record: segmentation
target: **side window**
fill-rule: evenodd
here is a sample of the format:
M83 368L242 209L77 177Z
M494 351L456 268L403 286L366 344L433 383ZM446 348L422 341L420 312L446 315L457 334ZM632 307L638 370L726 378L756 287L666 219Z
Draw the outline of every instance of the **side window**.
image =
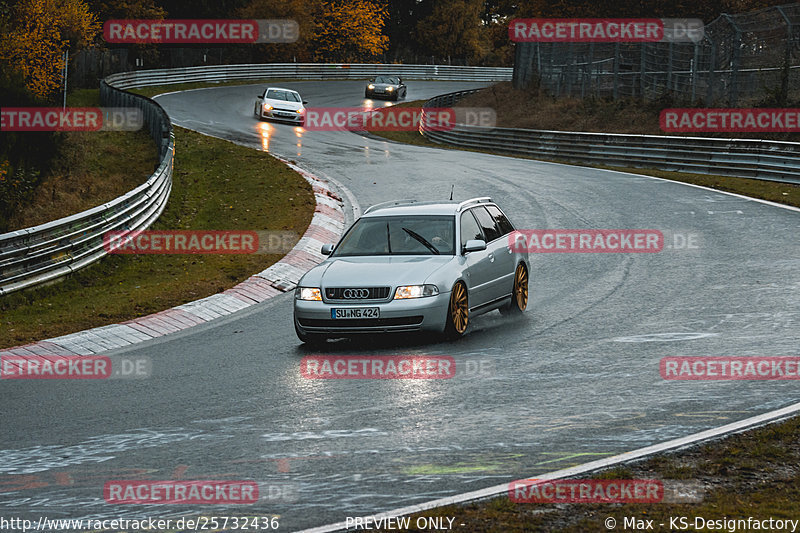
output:
M484 238L480 228L473 215L468 210L461 215L460 229L461 233L461 248L462 250L468 240L483 240Z
M502 235L506 235L514 231L514 227L507 218L497 206L492 205L488 205L486 208L490 214Z
M502 236L494 221L487 211L482 205L471 210L474 214L486 237L487 244L492 241Z

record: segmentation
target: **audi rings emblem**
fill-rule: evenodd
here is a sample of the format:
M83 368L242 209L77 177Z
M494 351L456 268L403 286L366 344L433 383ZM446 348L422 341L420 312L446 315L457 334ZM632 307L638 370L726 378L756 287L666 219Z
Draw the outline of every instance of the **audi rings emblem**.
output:
M345 289L342 293L342 297L346 299L365 299L369 297L369 289Z

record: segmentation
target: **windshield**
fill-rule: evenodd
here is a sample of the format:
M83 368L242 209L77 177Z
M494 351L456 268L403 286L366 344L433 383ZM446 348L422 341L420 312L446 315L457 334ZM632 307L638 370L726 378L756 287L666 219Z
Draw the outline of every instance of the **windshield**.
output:
M270 99L294 102L300 102L301 100L298 94L290 91L278 90L269 90L266 97Z
M332 255L337 257L374 255L455 255L454 238L454 216L432 216L418 215L413 216L372 217L359 219L344 237Z
M382 76L377 76L374 82L377 83L392 84L396 85L400 83L399 82L398 78L394 77Z

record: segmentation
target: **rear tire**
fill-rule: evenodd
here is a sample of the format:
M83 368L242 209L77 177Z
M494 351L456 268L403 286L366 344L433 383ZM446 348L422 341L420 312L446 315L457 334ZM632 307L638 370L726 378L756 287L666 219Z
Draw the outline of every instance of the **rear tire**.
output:
M444 333L445 337L449 339L455 339L464 335L469 325L469 310L468 291L464 283L460 281L453 286L451 294Z
M500 308L500 312L505 315L518 315L523 313L527 307L529 295L528 283L529 281L527 269L523 263L519 263L515 271L511 300L507 306Z

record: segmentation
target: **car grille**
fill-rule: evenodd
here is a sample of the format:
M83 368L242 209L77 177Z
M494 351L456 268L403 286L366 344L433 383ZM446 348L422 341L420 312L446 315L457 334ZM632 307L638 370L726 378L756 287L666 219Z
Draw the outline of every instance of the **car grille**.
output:
M421 324L424 317L420 315L389 318L369 319L310 319L298 318L298 322L302 327L317 328L347 328L370 327L395 326L413 326Z
M325 289L325 296L327 300L355 301L364 300L384 300L388 298L390 294L390 287L335 287Z

